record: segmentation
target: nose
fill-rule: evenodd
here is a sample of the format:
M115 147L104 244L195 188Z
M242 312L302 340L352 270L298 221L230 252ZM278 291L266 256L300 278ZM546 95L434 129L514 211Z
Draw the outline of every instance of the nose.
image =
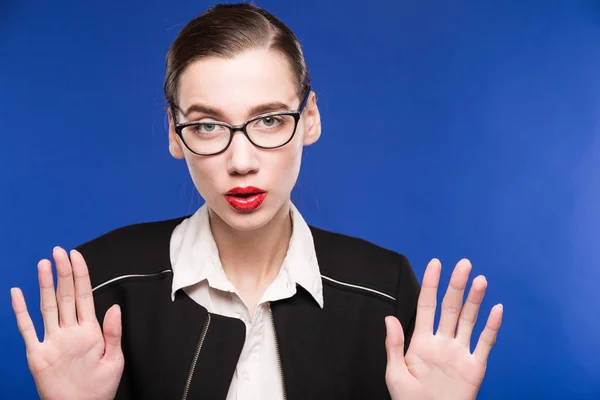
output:
M250 142L243 132L238 131L234 133L231 143L226 153L228 157L227 169L229 174L234 175L244 175L257 172L259 168L259 164L256 155L257 148Z

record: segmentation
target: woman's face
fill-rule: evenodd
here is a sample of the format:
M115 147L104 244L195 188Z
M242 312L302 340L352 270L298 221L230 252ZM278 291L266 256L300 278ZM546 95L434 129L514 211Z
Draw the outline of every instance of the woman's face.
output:
M185 159L195 186L210 208L212 217L216 217L234 229L242 231L254 230L267 224L279 213L287 209L289 198L299 173L303 146L312 144L319 138L321 127L320 118L313 92L311 93L292 140L283 147L268 150L255 147L241 131L235 132L232 142L225 152L210 156L202 156L192 153L181 141L174 129L172 114L169 112L169 149L174 158ZM190 121L223 122L233 125L239 125L254 117L270 112L298 110L301 100L298 96L295 83L287 59L275 52L266 50L250 50L230 59L217 57L203 58L189 65L181 75L179 80L177 105L181 111L175 111L177 123ZM261 205L252 210L242 209L246 200L226 194L234 188L245 188L252 186L260 189L267 194L253 200Z

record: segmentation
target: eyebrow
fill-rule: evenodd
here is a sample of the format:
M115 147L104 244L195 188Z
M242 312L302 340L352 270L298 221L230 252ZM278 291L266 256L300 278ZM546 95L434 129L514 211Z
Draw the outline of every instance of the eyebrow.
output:
M251 117L262 114L279 111L291 111L291 108L286 104L282 102L271 102L258 105L251 107L248 114ZM186 111L182 111L183 116L186 117L192 112L196 112L209 115L209 116L214 117L221 120L225 120L225 115L223 111L219 109L200 104L192 104Z

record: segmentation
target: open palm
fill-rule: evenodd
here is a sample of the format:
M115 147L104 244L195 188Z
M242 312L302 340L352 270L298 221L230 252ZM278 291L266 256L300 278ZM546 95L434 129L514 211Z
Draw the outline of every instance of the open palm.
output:
M408 350L404 355L404 337L401 325L395 317L386 318L387 333L386 346L388 357L386 381L392 400L412 400L445 399L468 400L475 399L485 374L488 356L495 342L502 319L503 308L500 304L493 307L473 353L470 350L470 340L487 284L483 275L474 279L467 299L463 307L463 297L471 268L469 260L461 260L454 269L447 292L444 297L438 330L434 335L434 322L436 307L436 300L441 268L439 261L434 259L428 265L424 275L422 287L418 302L415 329Z
M81 254L75 251L71 252L71 260L63 249L55 247L54 254L58 278L58 287L55 294L52 273L52 267L49 260L42 260L38 265L42 313L44 322L45 334L43 342L39 342L22 293L19 289L13 289L11 293L18 326L26 344L27 360L41 399L114 399L124 364L120 343L121 330L120 313L118 306L113 306L107 312L104 323L104 335L100 327L95 314L91 285L85 262Z

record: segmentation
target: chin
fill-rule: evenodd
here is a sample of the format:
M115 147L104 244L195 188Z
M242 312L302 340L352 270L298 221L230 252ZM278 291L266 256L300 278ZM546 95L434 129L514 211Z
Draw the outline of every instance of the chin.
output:
M242 212L244 211L238 211L231 206L224 200L219 200L219 207L210 207L216 215L230 227L235 230L244 232L256 230L268 224L275 216L281 207L276 207L267 201L266 201L258 208L252 211Z

